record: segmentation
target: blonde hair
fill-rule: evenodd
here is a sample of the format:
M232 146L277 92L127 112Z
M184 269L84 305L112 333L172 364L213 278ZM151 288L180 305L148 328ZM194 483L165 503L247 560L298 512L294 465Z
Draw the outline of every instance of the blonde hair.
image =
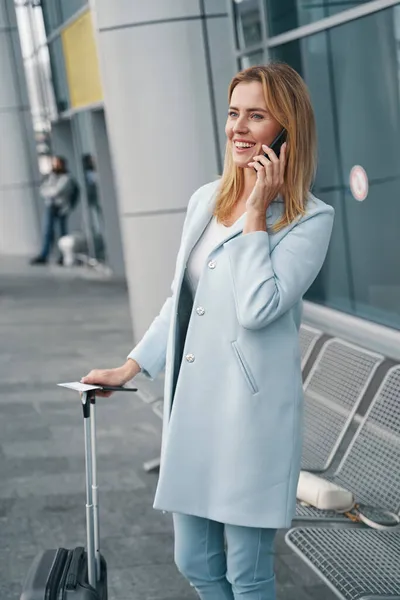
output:
M228 101L230 102L233 91L239 83L257 81L261 83L267 108L271 115L287 132L286 165L282 194L284 202L284 213L273 227L273 231L278 231L286 226L299 216L304 215L307 196L314 178L316 166L316 135L315 120L308 90L302 78L293 68L284 63L273 62L266 65L253 66L238 73L231 81L228 92ZM214 213L219 222L227 220L233 208L243 191L244 181L244 169L238 167L232 162L231 141L227 140L224 167Z

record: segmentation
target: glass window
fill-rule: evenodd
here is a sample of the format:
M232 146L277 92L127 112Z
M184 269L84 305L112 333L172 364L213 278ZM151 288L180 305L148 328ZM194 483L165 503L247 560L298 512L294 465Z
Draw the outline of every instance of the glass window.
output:
M34 120L38 119L42 116L43 108L43 104L40 89L40 84L38 78L38 74L36 61L36 57L31 57L24 62L26 80L31 113Z
M303 73L310 90L317 120L319 147L319 164L314 193L336 207L335 229L327 261L323 271L307 295L311 299L400 330L400 255L398 251L400 214L400 106L399 82L400 7L396 6L274 49L274 57L290 62ZM369 181L369 194L363 202L355 200L350 190L349 176L353 165L361 165L366 171Z
M78 163L78 177L82 190L82 202L83 220L88 246L88 253L90 257L104 263L106 259L105 230L97 167L95 159L95 150L92 115L90 111L83 111L72 116L72 121L74 141L74 146L78 151L79 156Z
M41 0L41 6L43 14L43 18L46 31L47 35L50 35L52 31L61 25L61 15L59 9L59 5L58 0Z
M254 65L259 65L264 63L265 62L264 57L264 53L262 50L246 55L240 57L241 69L244 69Z
M43 12L40 6L34 5L31 10L31 14L32 28L35 41L35 47L38 48L46 43L46 34L44 20L43 16Z
M358 6L367 2L369 0L268 0L264 0L266 3L266 8L269 34L272 36L278 35L282 33L319 20Z
M69 97L65 66L61 38L57 37L56 39L49 43L50 62L51 66L52 76L53 83L57 106L58 111L62 112L69 108Z
M204 9L206 14L227 14L227 5L226 0L204 0Z
M23 5L16 5L15 8L18 26L20 43L21 47L22 53L23 58L31 57L35 49L31 26L30 25L29 15L30 7Z
M59 0L60 4L61 16L62 22L64 22L72 17L79 10L84 6L88 4L87 0Z
M19 33L19 37L23 58L30 58L42 46L46 43L46 36L43 19L43 14L41 9L39 6L15 5Z
M51 71L49 50L46 44L39 51L37 55L37 61L40 78L43 97L47 115L49 119L55 119L57 116L57 105Z
M261 43L262 39L262 31L261 18L258 0L234 0L234 15L238 48L244 48Z

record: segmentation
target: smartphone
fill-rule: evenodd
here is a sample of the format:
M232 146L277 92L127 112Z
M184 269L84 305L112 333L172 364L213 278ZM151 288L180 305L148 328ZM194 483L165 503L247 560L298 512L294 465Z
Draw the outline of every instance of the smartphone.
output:
M136 392L137 388L132 387L116 386L99 384L99 388L103 391L107 391L120 392L120 391L125 392Z
M275 153L278 158L279 158L280 154L280 150L283 144L286 141L287 137L287 133L285 129L282 129L280 133L275 138L270 146L270 147ZM265 152L264 155L268 158L269 158L267 154Z

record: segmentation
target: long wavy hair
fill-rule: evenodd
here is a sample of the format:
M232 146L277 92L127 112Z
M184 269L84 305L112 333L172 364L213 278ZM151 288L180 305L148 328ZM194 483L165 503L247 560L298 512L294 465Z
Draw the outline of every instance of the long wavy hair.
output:
M231 81L228 92L228 102L230 103L233 91L239 83L257 81L261 83L267 108L271 115L287 132L286 164L282 194L284 202L284 211L282 216L273 226L273 231L278 231L286 226L299 216L304 215L307 197L315 175L316 165L316 131L314 114L308 90L301 76L291 67L284 63L272 62L266 65L253 66L238 73ZM224 168L221 180L214 213L218 221L223 222L228 220L234 206L243 192L244 182L244 169L238 167L233 163L231 143L228 139L226 146Z

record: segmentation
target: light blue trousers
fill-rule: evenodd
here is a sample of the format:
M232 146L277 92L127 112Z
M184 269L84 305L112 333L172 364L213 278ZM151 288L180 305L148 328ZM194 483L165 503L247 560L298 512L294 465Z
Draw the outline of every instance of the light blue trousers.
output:
M175 537L175 561L179 570L195 588L202 600L276 600L273 546L276 530L228 525L203 518L175 513L173 516Z

